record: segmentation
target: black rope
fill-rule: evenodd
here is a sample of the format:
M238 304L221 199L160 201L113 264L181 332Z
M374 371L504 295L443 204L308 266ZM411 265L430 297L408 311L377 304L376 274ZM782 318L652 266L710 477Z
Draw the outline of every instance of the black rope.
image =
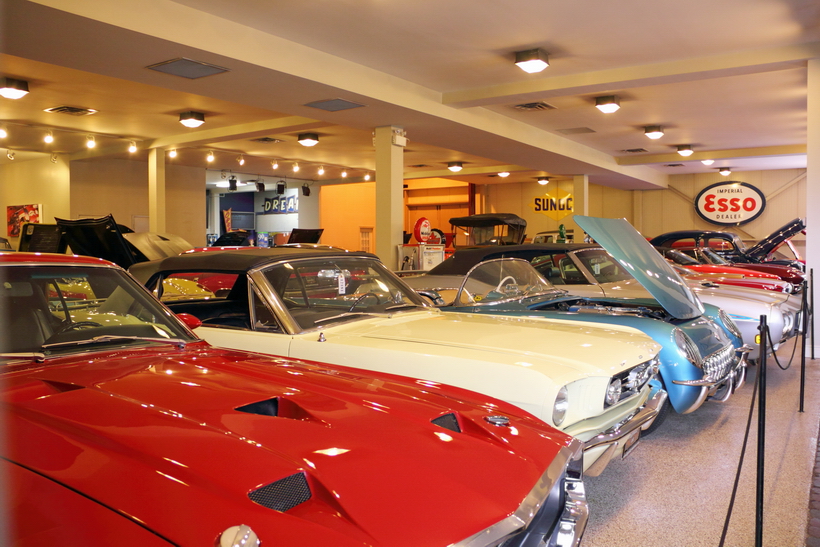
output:
M794 359L796 353L797 343L794 343L793 350L790 359L787 365L783 367L777 357L776 352L773 348L772 355L778 367L782 370L788 370L791 366ZM768 328L766 334L770 347L774 348L774 344L770 335L770 331Z
M738 466L726 517L720 540L718 547L723 547L724 545L736 497L748 440L758 389L759 373L757 373L755 378L753 394L744 437L740 454Z

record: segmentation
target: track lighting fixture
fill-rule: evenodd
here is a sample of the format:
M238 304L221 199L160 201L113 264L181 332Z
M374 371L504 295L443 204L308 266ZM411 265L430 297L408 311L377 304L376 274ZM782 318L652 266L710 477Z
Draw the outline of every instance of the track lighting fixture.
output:
M176 149L171 149L168 154L170 158L174 158L177 156L177 152Z
M713 164L715 160L711 159L707 159L705 160L701 160L701 163L708 166Z
M299 163L294 163L293 166L293 172L297 172L301 169L300 168L298 164Z
M243 166L245 162L244 158L242 154L240 154L237 159L238 164L241 166Z
M285 180L279 180L276 184L276 194L281 195L285 194L286 188L287 188L287 184Z
M95 139L94 136L90 135L87 138L86 144L87 148L91 149L95 147L96 145Z
M50 160L51 162L56 164L58 160L58 157L56 153L52 153L50 157Z
M539 48L521 51L515 53L515 64L527 73L535 73L540 72L549 66L548 54Z
M257 181L256 184L257 192L265 192L265 183L260 180L261 181Z
M320 166L317 172L320 176L325 174L325 170L323 166Z
M693 154L693 151L691 145L679 145L678 144L677 149L678 154L682 156L687 157Z
M228 185L229 191L233 192L237 190L238 185L238 181L236 177L237 176L231 175L228 179Z
M209 151L207 156L206 157L207 162L213 162L215 158L214 153L213 151Z
M604 96L596 97L596 106L601 112L606 113L613 113L617 111L620 107L619 98L613 94L609 96Z
M204 123L205 119L205 116L203 112L190 111L180 113L179 118L179 122L183 125L189 128L194 128L198 127Z
M135 142L136 141L130 141L129 145L128 150L130 153L135 153L137 150L137 146Z
M28 85L28 81L4 77L3 77L0 80L0 96L9 99L19 99L29 93Z
M298 142L304 146L310 147L315 146L319 141L319 136L315 133L303 133L298 135Z
M309 186L307 183L303 184L301 188L301 192L303 196L310 196L311 191Z
M548 184L550 181L549 177L539 177L537 180L538 184L543 186Z
M503 172L499 172L498 175L500 177L505 178L509 176L510 174L511 173L505 171Z
M366 181L369 181L371 177L370 174L371 173L366 173L364 177L365 182Z
M272 160L271 162L271 166L273 170L279 169L278 168L279 166L277 161L276 160Z
M718 169L719 173L724 176L729 176L731 173L732 172L730 167L723 167Z
M645 126L645 134L648 138L653 139L658 139L662 137L664 133L660 125L651 125L649 126Z
M458 172L462 170L463 166L462 162L448 162L448 169L452 172Z
M7 150L7 158L10 160L14 160L15 158L15 153L9 150Z
M52 143L54 142L54 138L53 133L52 131L48 131L44 137L44 142L48 144Z

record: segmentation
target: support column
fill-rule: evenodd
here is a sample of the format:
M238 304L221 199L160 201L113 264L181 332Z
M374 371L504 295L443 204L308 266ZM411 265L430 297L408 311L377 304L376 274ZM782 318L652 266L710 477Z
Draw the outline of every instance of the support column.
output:
M643 233L643 190L632 190L632 198L633 209L632 213L633 217L631 222L633 226L638 232Z
M573 210L574 214L583 215L588 215L589 192L588 187L588 175L573 175ZM584 232L572 219L572 217L567 217L563 222L567 231L573 230L574 238L575 243L584 243Z
M805 198L807 231L806 240L806 251L807 271L814 269L815 286L820 278L820 207L816 206L820 203L820 58L808 60L807 103L807 161L806 194ZM812 340L815 349L815 353L820 352L820 344ZM820 291L815 287L815 295L820 295Z
M149 149L148 170L148 187L149 198L148 202L149 222L149 230L152 232L162 233L166 232L166 209L165 166L165 157L163 149Z
M403 146L394 143L393 135L404 135L401 128L389 126L375 128L376 201L375 252L390 269L398 269L398 245L403 244L404 214L403 187Z

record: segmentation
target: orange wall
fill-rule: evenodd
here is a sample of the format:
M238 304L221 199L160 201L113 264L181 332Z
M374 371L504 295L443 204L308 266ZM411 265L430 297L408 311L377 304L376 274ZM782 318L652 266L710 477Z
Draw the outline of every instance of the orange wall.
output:
M375 228L376 217L375 204L375 182L366 182L336 186L328 185L321 187L320 211L320 225L324 230L321 240L322 244L335 246L351 250L360 250L360 227L367 227ZM376 249L373 245L371 252Z

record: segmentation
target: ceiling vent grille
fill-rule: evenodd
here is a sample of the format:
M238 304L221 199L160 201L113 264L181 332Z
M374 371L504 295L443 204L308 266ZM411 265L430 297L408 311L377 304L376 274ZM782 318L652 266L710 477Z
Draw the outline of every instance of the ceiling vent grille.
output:
M319 109L331 112L335 112L355 108L363 107L366 105L338 98L334 99L320 101L316 101L303 105L310 107Z
M268 143L273 144L284 142L283 140L271 137L260 137L262 138L251 139L252 142Z
M622 150L622 152L627 153L633 154L636 153L644 153L649 151L643 148L634 148L632 149L628 149Z
M585 127L577 127L579 128L574 128L560 129L556 130L560 133L567 135L574 135L581 134L596 133L593 129Z
M83 116L95 114L98 110L63 105L46 109L45 108L45 112L52 113L58 113L70 115L75 116Z
M229 69L208 63L185 58L177 58L147 66L146 68L160 72L190 79L196 79L229 71Z
M681 163L674 163L672 164L667 164L664 166L669 167L682 167L685 165Z
M430 167L430 165L424 164L416 164L408 166L411 168L426 168Z
M543 111L557 109L554 106L542 101L537 101L535 102L525 103L514 105L513 106L516 110L523 111Z

